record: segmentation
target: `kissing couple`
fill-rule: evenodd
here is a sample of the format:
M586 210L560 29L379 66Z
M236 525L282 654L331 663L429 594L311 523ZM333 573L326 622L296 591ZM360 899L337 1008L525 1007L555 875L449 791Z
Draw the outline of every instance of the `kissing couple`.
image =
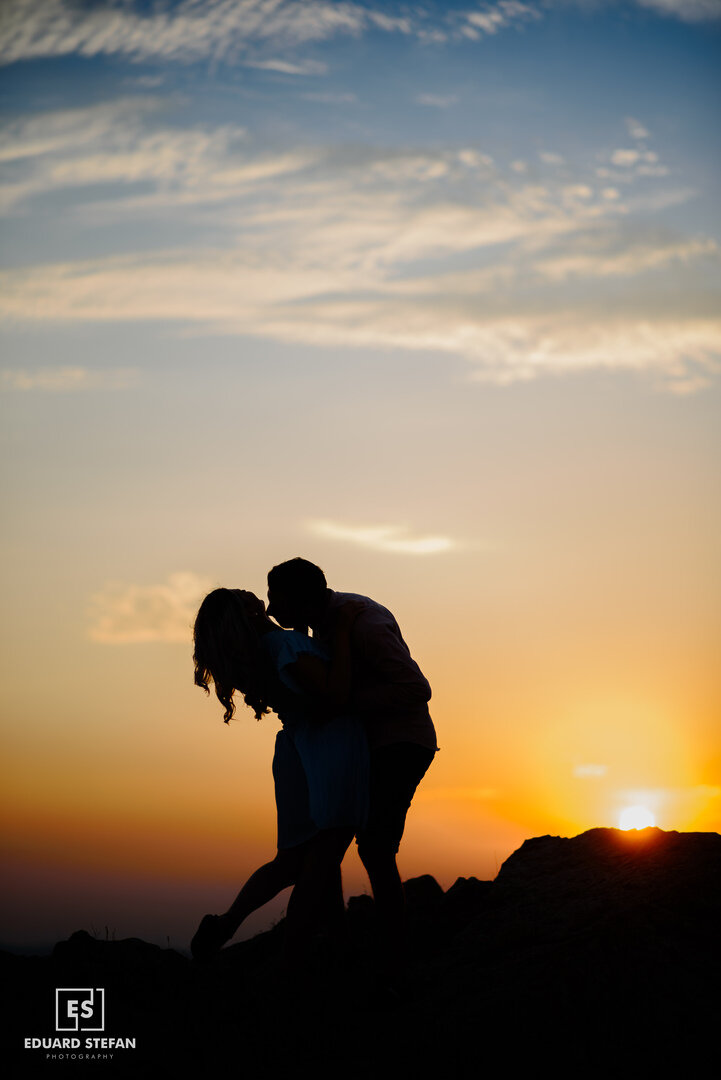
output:
M250 591L219 588L204 597L194 627L195 683L208 691L212 682L228 723L235 711L234 694L237 689L258 720L272 709L283 724L276 738L273 768L278 827L278 855L253 873L225 913L204 916L190 946L197 960L212 958L232 937L246 917L291 885L293 889L287 908L284 960L289 970L299 971L313 933L324 921L342 919L344 909L339 866L354 836L373 891L380 934L380 967L391 981L398 977L403 960L405 899L396 859L412 797L437 751L436 733L428 710L431 687L412 657L391 612L366 596L329 590L323 570L305 559L295 558L274 567L268 574L268 607Z

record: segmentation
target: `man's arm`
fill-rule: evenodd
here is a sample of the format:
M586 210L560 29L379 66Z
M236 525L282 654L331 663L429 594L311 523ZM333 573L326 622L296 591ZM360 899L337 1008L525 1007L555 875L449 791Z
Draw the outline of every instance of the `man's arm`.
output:
M332 640L330 662L326 662L319 657L310 653L302 653L294 663L287 666L287 670L303 692L312 698L320 699L325 705L333 709L341 708L348 703L351 693L351 632L360 610L357 604L347 603L339 611Z
M411 656L397 624L390 614L370 608L363 610L357 619L353 630L351 646L353 655L357 655L364 677L357 683L354 699L357 704L383 708L400 709L425 705L431 698L431 686Z

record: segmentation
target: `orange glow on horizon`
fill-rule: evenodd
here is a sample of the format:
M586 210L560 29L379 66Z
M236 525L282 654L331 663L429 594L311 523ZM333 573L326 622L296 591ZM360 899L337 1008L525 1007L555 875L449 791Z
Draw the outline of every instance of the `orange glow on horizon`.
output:
M621 813L619 819L619 828L624 831L635 830L642 830L656 825L655 816L645 807L636 805L625 808Z

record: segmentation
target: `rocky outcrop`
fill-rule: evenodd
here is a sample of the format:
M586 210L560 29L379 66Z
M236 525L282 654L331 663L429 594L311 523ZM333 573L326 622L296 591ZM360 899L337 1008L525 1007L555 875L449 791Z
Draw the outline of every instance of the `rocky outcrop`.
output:
M114 1029L138 1036L138 1049L117 1054L111 1066L115 1076L228 1075L275 1076L290 1069L354 1076L439 1072L451 1075L500 1067L511 1078L547 1068L557 1076L692 1076L716 1054L721 958L721 835L596 829L573 838L541 837L526 841L503 865L494 882L462 877L446 892L428 875L406 882L410 956L406 983L390 987L377 973L373 901L366 896L350 900L345 943L319 938L307 970L291 986L279 965L283 926L224 950L215 962L200 968L180 954L135 940L102 942L81 931L59 944L50 958L2 957L12 996L8 1014L20 1076L48 1075L46 1062L17 1048L20 1035L36 1027L40 1001L51 1003L56 987L104 986ZM77 1075L78 1065L53 1063L54 1075Z

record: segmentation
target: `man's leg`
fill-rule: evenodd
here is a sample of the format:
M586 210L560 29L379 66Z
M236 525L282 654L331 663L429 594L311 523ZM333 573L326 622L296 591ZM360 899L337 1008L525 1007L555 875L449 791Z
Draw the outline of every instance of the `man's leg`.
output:
M396 856L404 830L407 812L418 784L433 760L434 752L416 744L398 743L371 751L369 820L365 829L358 837L358 852L369 877L376 905L384 968L391 979L396 978L402 970L405 958L405 897L396 861Z
M371 847L363 848L361 858L369 878L375 902L378 922L382 967L386 976L394 980L401 974L405 960L405 896L394 853Z

